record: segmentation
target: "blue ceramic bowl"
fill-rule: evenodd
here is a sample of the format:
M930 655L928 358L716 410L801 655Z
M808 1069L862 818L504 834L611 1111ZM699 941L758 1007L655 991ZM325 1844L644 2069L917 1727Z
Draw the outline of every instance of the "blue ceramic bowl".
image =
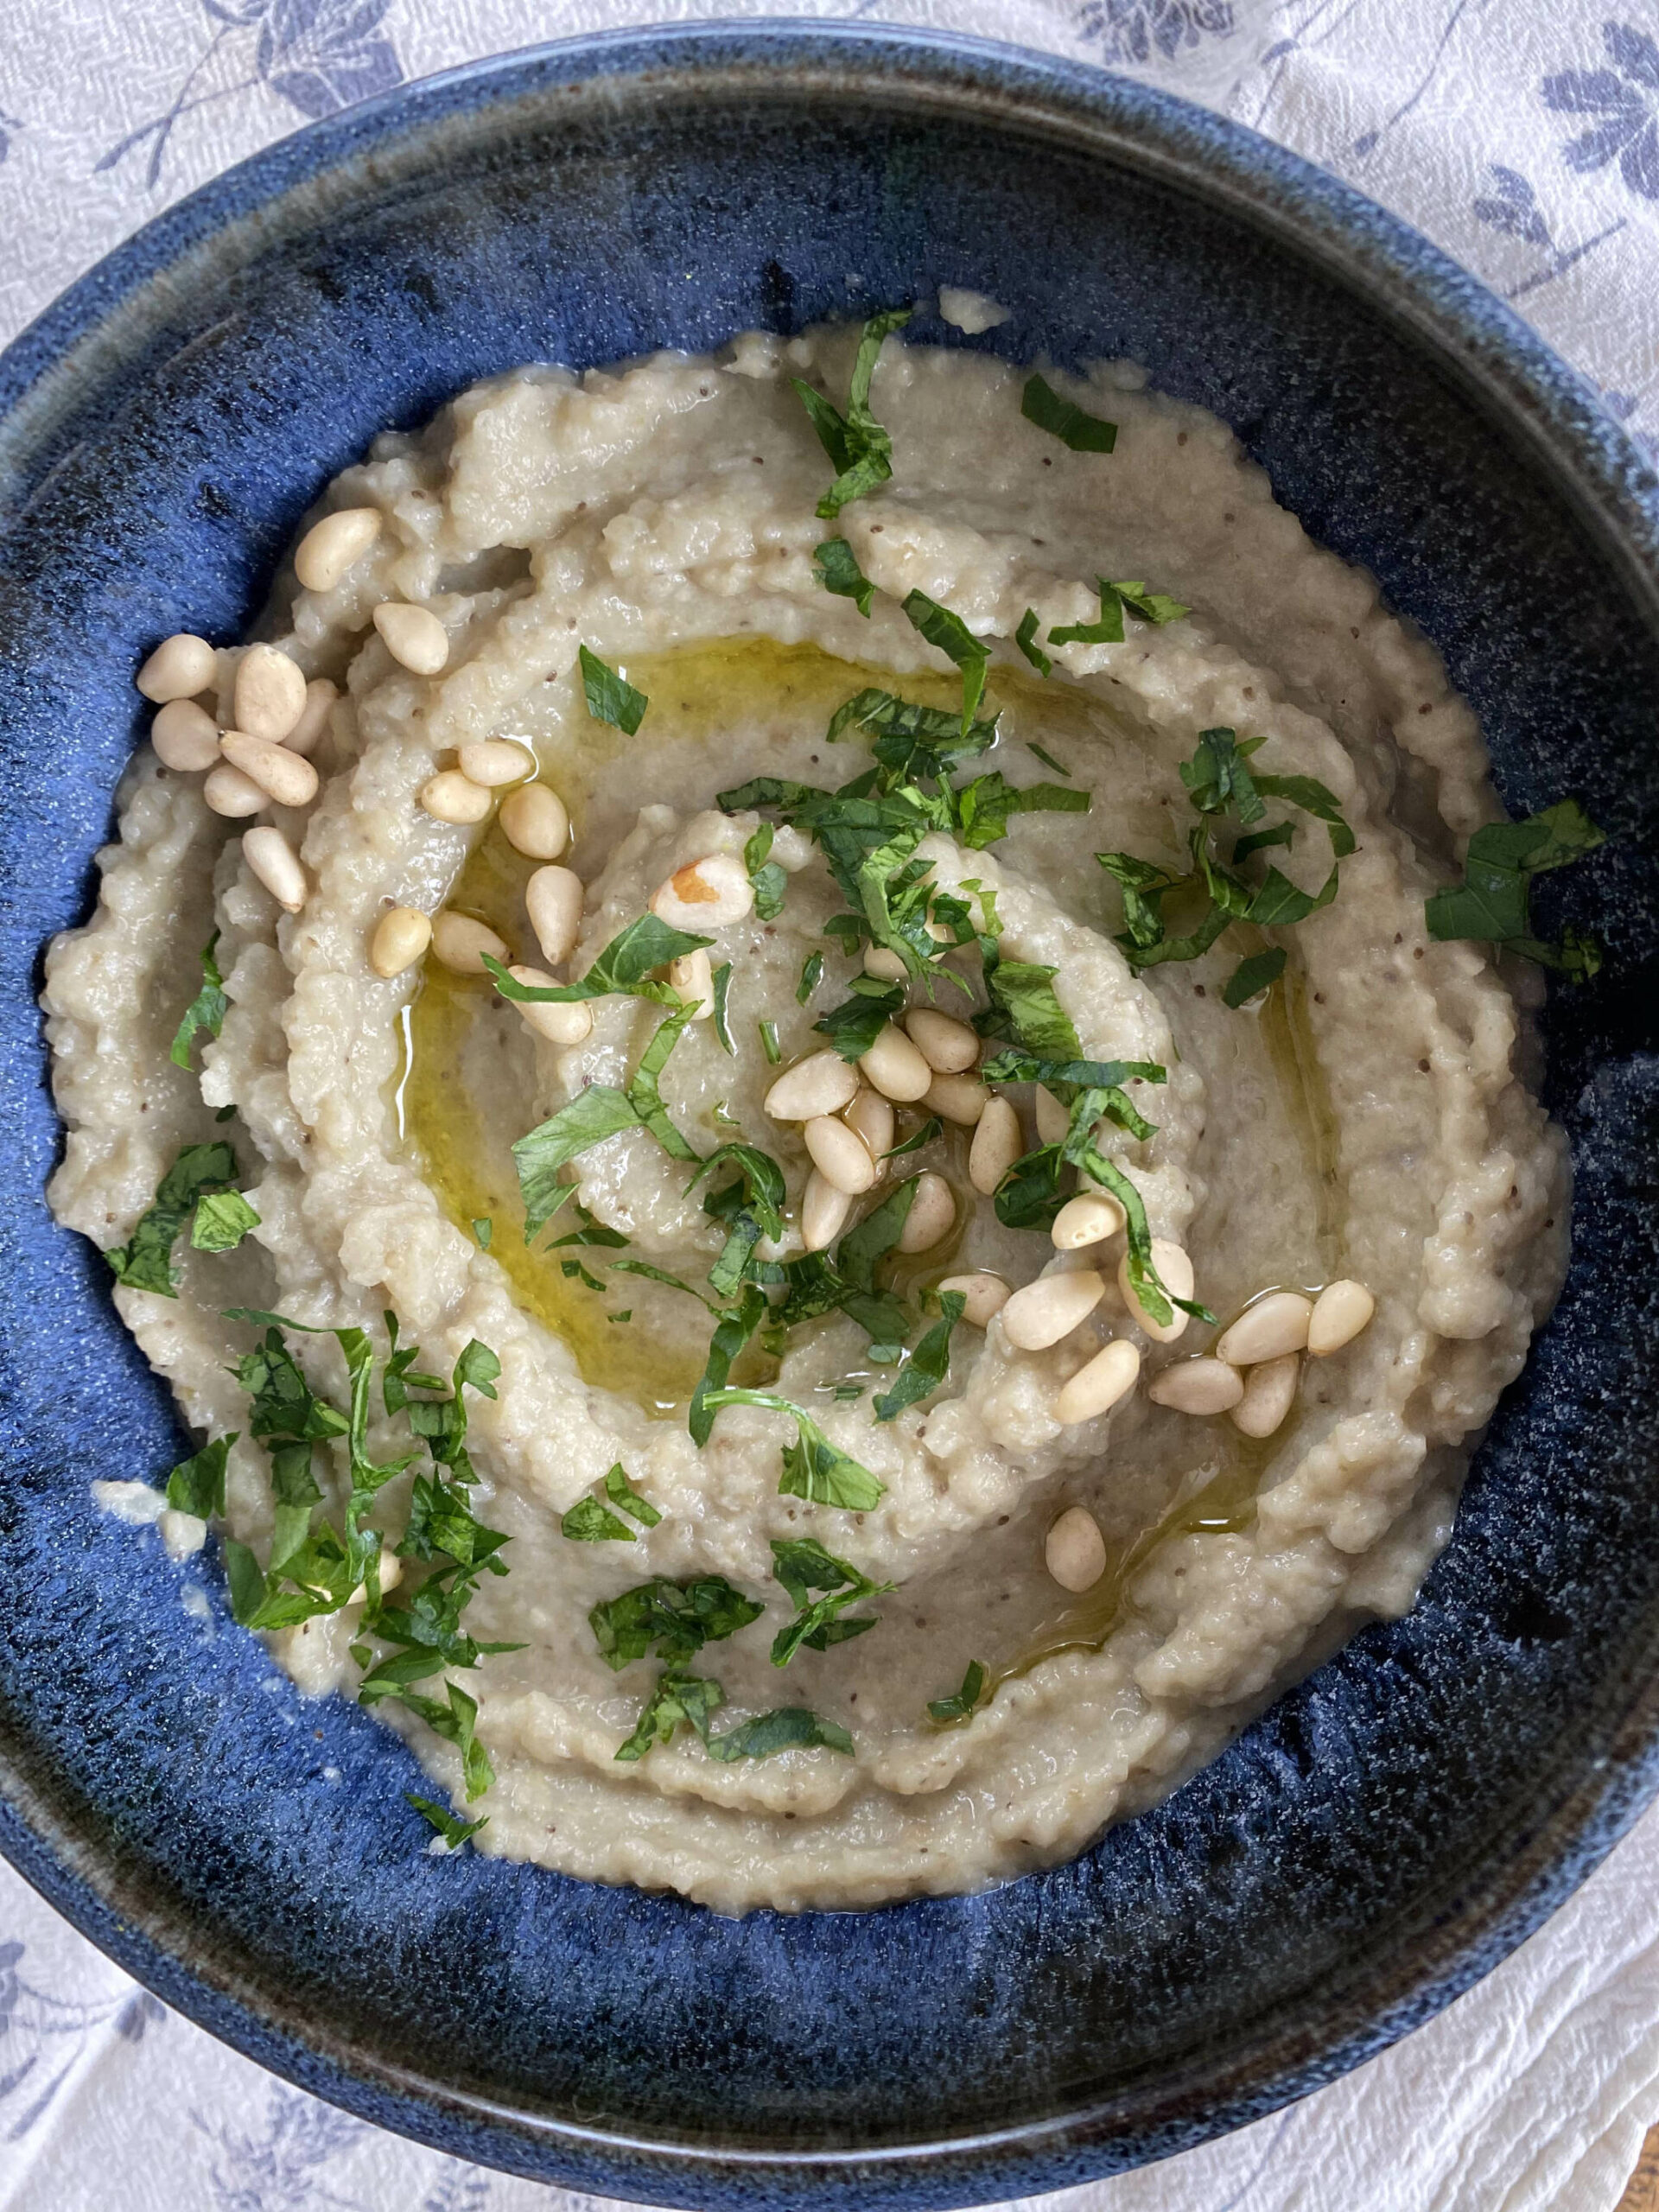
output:
M168 2001L268 2066L365 2116L463 2156L607 2194L696 2207L953 2205L1059 2186L1176 2151L1306 2093L1418 2024L1503 1955L1595 1866L1659 1777L1659 1498L1655 1446L1656 762L1659 666L1654 480L1580 385L1480 288L1376 207L1242 130L1090 69L961 41L756 25L586 41L485 64L349 112L270 149L171 211L74 288L0 363L1 1118L12 1146L0 1196L2 1845L60 1909ZM181 1570L90 1508L90 1478L155 1475L179 1453L172 1414L113 1314L99 1255L49 1221L41 1192L59 1147L35 1001L43 941L83 914L119 767L142 727L130 675L156 638L181 626L231 637L261 602L277 554L318 489L385 424L415 424L473 379L536 358L583 364L926 296L942 280L988 290L1014 313L985 343L1015 359L1126 354L1233 424L1286 503L1436 640L1483 718L1514 811L1580 791L1617 842L1546 891L1547 918L1599 927L1611 947L1604 981L1551 1003L1549 1096L1577 1158L1576 1262L1561 1305L1491 1428L1450 1546L1409 1618L1363 1633L1177 1795L1069 1866L981 1897L735 1923L681 1903L467 1855L436 1862L402 1793L419 1778L402 1745L348 1702L305 1703L226 1617L214 1571L210 1629L180 1609Z

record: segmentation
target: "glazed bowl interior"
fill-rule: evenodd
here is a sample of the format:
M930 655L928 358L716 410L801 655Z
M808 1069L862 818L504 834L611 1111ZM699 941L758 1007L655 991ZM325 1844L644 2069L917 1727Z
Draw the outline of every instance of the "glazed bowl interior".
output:
M35 1882L169 2001L306 2086L449 2150L553 2180L676 2204L962 2203L1057 2185L1170 2152L1270 2108L1378 2049L1494 1962L1594 1865L1652 1788L1659 1709L1659 1504L1652 1365L1656 636L1650 480L1587 397L1497 306L1387 218L1248 134L1090 71L972 45L853 31L747 29L577 42L414 87L273 150L174 212L71 295L0 364L1 1045L10 1163L0 1197L3 1845ZM1575 1259L1564 1298L1479 1452L1454 1538L1407 1619L1363 1630L1173 1797L1069 1865L980 1897L925 1898L873 1913L723 1919L681 1902L475 1856L429 1858L409 1751L349 1702L308 1703L228 1618L214 1567L207 1623L180 1607L181 1570L92 1508L91 1478L152 1478L181 1454L173 1413L115 1317L99 1255L49 1220L41 1192L59 1147L35 999L44 941L85 914L118 774L141 729L131 671L156 638L181 626L231 638L260 606L283 543L317 491L387 425L414 426L469 382L531 359L586 365L922 298L944 281L992 294L1013 319L972 341L922 313L912 337L1067 363L1122 355L1231 423L1288 507L1434 639L1481 717L1513 812L1576 791L1615 838L1593 863L1545 887L1541 918L1597 929L1610 946L1604 980L1549 1002L1546 1093L1575 1151Z

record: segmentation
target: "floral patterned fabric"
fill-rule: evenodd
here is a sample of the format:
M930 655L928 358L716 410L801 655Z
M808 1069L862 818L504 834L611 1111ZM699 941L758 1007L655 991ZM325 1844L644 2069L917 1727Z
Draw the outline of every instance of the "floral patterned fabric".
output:
M1305 153L1402 213L1520 308L1651 450L1659 419L1659 0L823 0L794 14L936 25L1058 50L1181 91ZM1659 1811L1536 1938L1438 2020L1355 2074L1269 2120L1164 2165L1041 2201L1051 2212L1612 2212L1659 2103ZM778 0L1 0L0 7L0 344L124 235L222 168L306 122L416 77L494 50L626 22L784 13ZM0 1866L0 2212L601 2212L596 2202L467 2167L355 2121L262 2074L143 1993Z

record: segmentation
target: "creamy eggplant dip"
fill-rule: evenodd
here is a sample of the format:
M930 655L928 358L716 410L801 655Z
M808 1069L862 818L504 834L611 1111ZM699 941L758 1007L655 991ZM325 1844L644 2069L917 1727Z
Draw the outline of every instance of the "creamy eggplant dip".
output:
M535 365L467 391L420 435L385 435L313 512L251 644L167 639L138 673L156 719L124 780L93 918L53 944L44 1000L67 1145L50 1203L111 1258L119 1311L202 1444L158 1489L99 1486L182 1557L219 1524L232 1607L305 1691L358 1696L410 1741L432 1782L416 1802L442 1840L739 1910L842 1907L977 1888L1064 1859L1195 1771L1276 1691L1367 1620L1406 1611L1448 1534L1469 1453L1563 1279L1569 1209L1566 1146L1528 1088L1537 959L1584 970L1593 948L1530 937L1526 885L1599 838L1570 801L1524 825L1503 821L1479 730L1431 645L1384 609L1374 583L1311 542L1224 425L1117 364L1077 378L906 342L897 316L585 372Z

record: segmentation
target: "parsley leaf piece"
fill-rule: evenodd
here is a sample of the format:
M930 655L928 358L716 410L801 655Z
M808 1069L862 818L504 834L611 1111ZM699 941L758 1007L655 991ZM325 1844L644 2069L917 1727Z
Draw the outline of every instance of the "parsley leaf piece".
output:
M816 1032L827 1035L842 1059L855 1063L870 1050L881 1030L903 1010L906 995L902 988L870 976L855 976L849 986L853 995L812 1025Z
M725 1764L744 1758L767 1758L787 1749L826 1747L850 1756L854 1749L852 1738L847 1729L804 1708L781 1708L752 1718L722 1736L707 1738L705 1747L709 1756Z
M1213 1325L1217 1318L1201 1304L1178 1297L1161 1281L1152 1257L1150 1230L1141 1193L1127 1175L1090 1143L1080 1147L1079 1164L1084 1174L1101 1185L1116 1199L1126 1215L1127 1272L1135 1299L1155 1323L1166 1326L1176 1306L1193 1317Z
M727 1188L741 1192L741 1204L754 1213L761 1233L770 1238L781 1238L785 1227L783 1211L786 1198L786 1185L783 1170L769 1154L743 1141L728 1141L720 1146L701 1166L687 1188L688 1197L703 1179L727 1166L737 1170L740 1181ZM706 1198L703 1209L717 1220L729 1217L723 1191Z
M1015 632L1014 643L1027 662L1046 678L1052 675L1053 664L1052 658L1036 643L1039 619L1034 609L1027 607Z
M1192 760L1181 765L1179 773L1192 805L1204 814L1219 814L1233 810L1245 827L1262 818L1266 810L1247 762L1247 756L1258 749L1262 739L1239 742L1233 728L1218 727L1200 731Z
M1187 606L1162 593L1150 592L1141 582L1117 582L1096 578L1101 613L1094 623L1072 625L1050 631L1048 642L1054 645L1073 643L1121 643L1125 639L1124 618L1126 611L1141 620L1160 626L1179 619L1192 611Z
M1018 1229L1046 1229L1051 1226L1066 1199L1060 1183L1065 1163L1059 1144L1045 1145L1015 1160L1005 1173L994 1195L994 1211L1004 1226Z
M947 1725L966 1719L978 1706L983 1695L987 1676L986 1669L977 1660L969 1662L960 1689L941 1699L929 1701L926 1711L936 1723Z
M902 601L903 613L926 641L948 657L963 673L963 697L960 731L965 740L973 726L975 712L982 696L989 653L989 645L972 633L961 617L919 590L912 590Z
M1108 1090L1135 1079L1158 1084L1166 1081L1166 1070L1159 1063L1135 1061L1055 1060L1008 1048L984 1064L981 1079L992 1084L1033 1081L1053 1089L1071 1085Z
M498 993L512 1002L569 1003L613 995L632 995L674 1008L683 1003L671 985L647 981L651 972L693 950L708 948L714 940L673 928L649 912L629 925L603 948L582 978L568 984L527 986L518 982L493 957L484 955L485 965L493 977Z
M561 1533L568 1539L579 1541L637 1541L636 1532L595 1497L584 1496L561 1517Z
M891 1389L874 1401L876 1421L884 1423L895 1418L901 1411L938 1389L948 1377L951 1333L965 1311L966 1298L958 1292L944 1292L940 1300L942 1319L925 1332L906 1360Z
M1255 791L1265 797L1281 798L1323 822L1327 827L1333 859L1346 857L1355 850L1355 839L1335 797L1321 781L1310 776L1261 774L1254 777ZM1262 836L1249 842L1253 850L1267 841ZM1236 847L1234 855L1235 862L1241 855Z
M924 1148L942 1134L943 1125L938 1116L931 1116L911 1136L898 1143L881 1156L884 1160L893 1160Z
M924 706L879 688L868 687L845 701L834 713L825 733L829 742L837 742L849 727L870 734L874 753L888 783L900 783L927 776L941 782L963 760L981 754L994 741L1000 717L996 715L963 724L960 717L944 709Z
M628 1086L626 1099L640 1123L647 1128L672 1159L696 1162L701 1157L672 1122L662 1101L658 1080L671 1054L696 1009L695 1004L670 1015L657 1028Z
M457 1850L489 1822L486 1815L470 1821L462 1821L433 1801L412 1793L404 1793L405 1802L423 1815L445 1842L451 1852Z
M833 521L844 505L868 493L891 476L891 438L871 412L868 402L874 366L885 338L909 321L914 310L907 308L880 313L866 321L855 357L846 415L801 378L791 380L837 474L815 509L819 518Z
M569 1195L570 1187L560 1180L562 1170L571 1161L607 1138L639 1125L641 1118L627 1095L610 1086L594 1084L588 1088L512 1147L525 1211L524 1242L530 1243Z
M1054 391L1041 375L1033 373L1024 385L1020 413L1039 429L1053 435L1072 450L1110 454L1116 446L1116 425L1087 412Z
M260 1217L241 1192L232 1190L207 1193L198 1202L192 1224L191 1242L193 1249L213 1252L234 1249L251 1230L260 1225Z
M105 1255L120 1284L170 1298L178 1295L170 1258L176 1237L204 1195L233 1186L238 1176L234 1151L227 1142L218 1141L184 1147L162 1179L149 1208L139 1220L128 1243L110 1249Z
M781 1063L782 1053L779 1038L778 1027L775 1021L762 1020L756 1024L765 1057L769 1065L777 1066Z
M473 1217L471 1224L477 1243L481 1250L488 1253L493 1239L493 1218L486 1217Z
M855 601L861 614L868 619L876 588L861 571L850 544L843 538L836 537L820 544L814 550L813 561L818 577L827 592Z
M885 1485L858 1462L832 1442L804 1409L774 1393L728 1388L706 1392L703 1402L714 1409L730 1404L744 1404L783 1414L797 1423L798 1440L785 1448L779 1493L852 1511L873 1510L885 1492Z
M1161 626L1180 619L1191 612L1191 607L1168 594L1151 589L1141 581L1116 581L1110 587L1130 613L1142 621Z
M1070 779L1073 772L1058 760L1054 754L1037 741L1027 740L1027 749L1041 762L1052 769L1062 777Z
M359 1701L373 1704L382 1696L393 1696L422 1718L438 1737L454 1745L461 1754L464 1794L469 1802L484 1794L495 1779L493 1766L482 1745L476 1740L477 1701L451 1681L443 1685L448 1700L446 1707L391 1680L378 1677L378 1670L359 1686Z
M1245 859L1258 851L1281 846L1289 847L1294 841L1295 825L1287 819L1262 830L1239 836L1235 842L1230 864L1236 868ZM1258 788L1262 788L1268 779L1258 779Z
M618 728L631 736L638 732L649 702L646 696L628 683L621 676L582 645L578 651L587 709L592 718Z
M230 1449L237 1440L239 1432L232 1432L217 1439L170 1471L166 1485L166 1497L168 1507L207 1520L225 1514L226 1467Z
M745 843L743 856L745 867L755 894L754 912L762 920L774 919L782 908L787 887L787 875L779 864L767 859L776 834L771 823L762 823Z
M613 1274L619 1273L652 1281L689 1295L712 1311L709 1300L694 1287L677 1276L641 1261L627 1258L611 1262ZM626 1317L617 1315L609 1318L619 1320Z
M219 1035L229 1003L214 955L220 932L215 929L200 956L203 981L196 996L184 1012L172 1042L168 1056L173 1064L188 1071L192 1065L191 1044L199 1030L215 1039Z
M1260 926L1288 925L1301 920L1332 901L1338 887L1338 871L1335 865L1318 893L1304 893L1275 868L1269 868L1262 885L1244 910L1243 918Z
M658 1656L671 1665L690 1658L709 1643L728 1638L763 1614L764 1605L747 1598L722 1576L710 1575L679 1583L658 1576L594 1605L588 1616L601 1656L614 1672L655 1650Z
M988 1030L996 1034L1011 1034L1028 1051L1043 1058L1070 1060L1081 1058L1081 1046L1072 1022L1059 1005L1052 986L1056 968L1001 959L985 975L992 1007Z
M632 1764L643 1758L655 1745L670 1741L681 1722L689 1722L706 1745L710 1719L724 1702L724 1692L719 1683L696 1677L671 1666L663 1670L655 1688L645 1700L634 1730L613 1754L615 1760Z
M658 1525L664 1517L661 1512L632 1487L620 1461L613 1464L605 1477L606 1492L612 1503L648 1529Z
M631 1241L625 1234L598 1220L578 1199L574 1207L579 1226L562 1236L550 1240L543 1249L547 1253L570 1247L624 1249ZM443 1387L439 1384L427 1387Z
M891 1591L897 1586L873 1581L849 1562L828 1552L817 1539L772 1540L775 1577L786 1590L797 1616L778 1633L770 1649L772 1666L783 1668L803 1645L822 1652L835 1643L851 1639L877 1624L878 1615L846 1619L847 1607Z
M816 991L823 979L824 963L823 953L814 950L804 961L795 995L798 1004L805 1005Z
M729 1025L728 1007L729 992L734 964L727 960L713 975L713 997L712 1020L718 1043L728 1057L735 1058L735 1047Z
M763 1291L753 1282L743 1283L737 1303L722 1315L713 1334L705 1368L690 1401L689 1429L693 1440L700 1446L706 1444L712 1430L715 1409L709 1398L727 1383L734 1363L767 1316L768 1306Z
M999 770L964 785L955 795L962 843L970 849L982 849L1006 835L1010 817L1021 813L1040 811L1083 813L1090 810L1092 798L1087 791L1046 782L1019 788L1009 784Z
M1567 865L1599 848L1606 837L1575 799L1567 799L1519 823L1497 823L1482 826L1469 840L1463 884L1431 894L1425 905L1428 935L1437 941L1474 939L1503 945L1575 980L1588 980L1599 970L1602 952L1595 941L1569 930L1558 945L1543 943L1533 937L1529 904L1533 875Z

